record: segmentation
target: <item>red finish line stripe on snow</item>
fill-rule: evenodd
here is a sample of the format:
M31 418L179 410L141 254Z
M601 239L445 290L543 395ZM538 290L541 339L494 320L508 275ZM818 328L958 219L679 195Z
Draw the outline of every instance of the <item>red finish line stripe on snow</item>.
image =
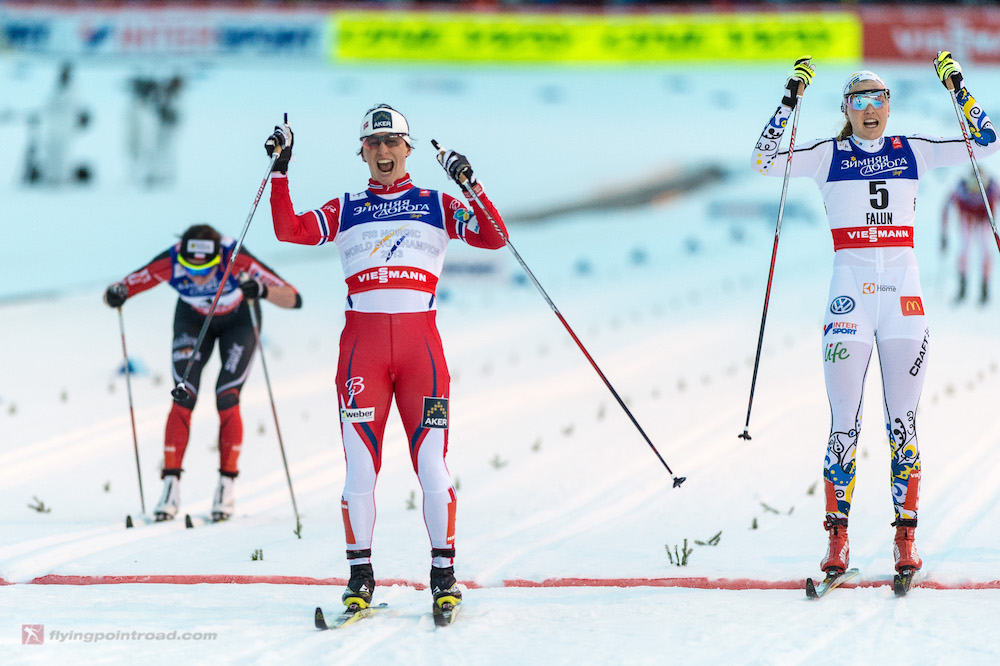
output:
M90 576L50 574L32 579L24 584L49 585L174 584L178 585L213 584L337 585L346 585L346 578L319 578L293 576L227 575L222 574L208 575L201 574L183 575L124 575ZM514 588L575 587L666 587L696 589L742 590L792 590L804 588L804 581L770 581L755 579L713 579L697 577L682 578L624 578L606 579L584 578L551 578L540 582L520 579L504 580L500 587ZM1000 580L981 582L947 583L925 580L916 583L915 587L944 590L1000 589ZM426 590L427 584L399 579L379 579L378 584L385 586L400 585ZM892 581L887 579L844 584L844 588L890 586ZM487 587L471 581L460 581L468 589ZM11 585L15 583L0 579L0 585Z

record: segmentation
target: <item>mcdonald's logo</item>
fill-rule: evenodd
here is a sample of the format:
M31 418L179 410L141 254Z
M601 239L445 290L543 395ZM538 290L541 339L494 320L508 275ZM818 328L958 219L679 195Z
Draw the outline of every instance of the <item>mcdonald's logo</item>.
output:
M906 316L925 315L921 298L916 296L904 296L900 298L902 315Z

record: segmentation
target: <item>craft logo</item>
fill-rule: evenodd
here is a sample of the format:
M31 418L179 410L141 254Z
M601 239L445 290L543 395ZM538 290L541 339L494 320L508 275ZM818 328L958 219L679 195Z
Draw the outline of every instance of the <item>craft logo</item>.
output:
M22 645L44 644L44 625L26 624L22 624Z
M854 300L848 296L844 295L836 297L831 303L829 311L833 314L846 314L854 310L855 304Z
M345 384L345 388L347 391L347 405L354 405L354 397L362 392L365 387L363 378L359 376L349 378Z
M914 296L905 297L900 297L901 311L904 316L908 316L925 315L921 298Z
M909 371L912 376L917 376L921 368L926 355L929 339L929 328L926 328L920 351Z
M382 129L392 129L392 115L387 111L377 111L373 114L372 121L372 131Z
M341 421L345 423L355 423L372 422L375 418L375 407L369 408L341 408Z
M448 428L448 399L435 397L423 397L423 413L421 426L427 428Z

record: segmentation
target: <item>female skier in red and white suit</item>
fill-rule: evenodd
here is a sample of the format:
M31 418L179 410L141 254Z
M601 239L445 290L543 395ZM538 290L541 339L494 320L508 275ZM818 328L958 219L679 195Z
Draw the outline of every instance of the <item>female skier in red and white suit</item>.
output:
M468 193L472 213L454 196L412 185L405 163L413 148L406 121L401 113L385 105L370 109L362 122L360 155L371 173L366 190L332 199L317 209L296 215L288 192L287 161L294 139L289 126L278 127L268 142L269 154L275 144L283 148L271 180L271 204L275 233L279 240L310 245L337 244L347 283L346 320L340 343L340 356L336 382L347 467L342 506L351 576L343 601L350 608L368 606L374 586L370 557L375 515L374 490L383 455L383 433L393 395L407 436L411 461L423 491L423 513L432 548L431 588L436 604L445 599L455 604L462 598L454 579L456 493L445 460L448 442L450 378L435 321L435 291L449 239L458 239L475 247L497 249L505 245L506 230L500 216L475 179L465 157L450 150L438 157L453 179L468 178L486 211Z

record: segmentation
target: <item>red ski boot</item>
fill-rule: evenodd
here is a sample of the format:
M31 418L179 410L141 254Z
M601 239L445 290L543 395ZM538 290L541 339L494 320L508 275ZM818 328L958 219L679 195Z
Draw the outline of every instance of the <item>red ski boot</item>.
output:
M840 573L846 571L849 563L849 547L847 529L848 522L846 518L828 518L824 523L824 527L829 533L829 544L827 553L821 563L821 569L827 573L835 572Z
M898 573L906 569L917 570L921 568L922 561L918 554L914 543L916 519L897 519L893 524L896 528L894 543L895 569Z

